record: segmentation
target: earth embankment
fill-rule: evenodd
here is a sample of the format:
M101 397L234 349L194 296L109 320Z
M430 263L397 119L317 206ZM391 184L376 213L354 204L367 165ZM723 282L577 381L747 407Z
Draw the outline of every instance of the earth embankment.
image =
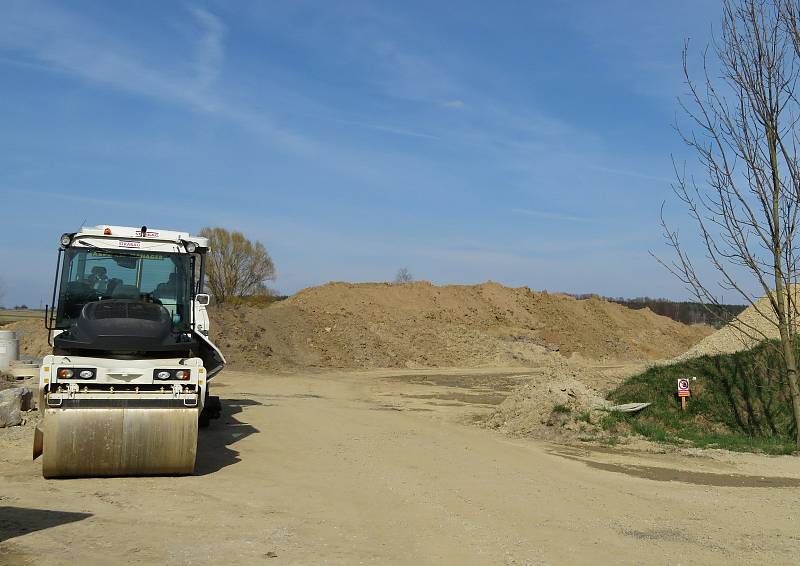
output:
M389 367L476 367L492 365L535 365L555 352L567 358L575 354L585 359L636 362L670 358L681 354L712 331L708 326L689 326L655 314L647 309L635 310L597 298L579 300L565 295L533 291L527 288L510 288L494 283L438 286L422 282L401 285L333 283L307 289L266 308L238 306L216 308L212 313L214 338L235 366L272 368L313 366L366 368Z

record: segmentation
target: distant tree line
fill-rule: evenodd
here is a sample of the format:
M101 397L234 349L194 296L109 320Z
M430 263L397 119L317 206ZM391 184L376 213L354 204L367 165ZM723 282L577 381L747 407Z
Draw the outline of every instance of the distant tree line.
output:
M646 308L659 315L665 316L686 324L708 324L718 328L728 323L746 308L746 305L731 305L727 304L707 305L698 302L686 301L676 301L662 298L640 297L629 299L618 297L599 297L604 299L627 307L636 310ZM599 296L594 294L572 295L579 299L586 299Z

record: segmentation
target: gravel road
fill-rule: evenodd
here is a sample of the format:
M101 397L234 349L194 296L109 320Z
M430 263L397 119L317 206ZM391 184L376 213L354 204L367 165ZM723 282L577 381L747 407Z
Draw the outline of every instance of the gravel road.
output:
M700 455L557 446L526 439L513 439L473 426L469 421L501 400L512 384L526 379L515 370L473 370L326 372L278 375L225 372L215 388L225 404L224 416L201 435L196 476L185 477L42 480L39 462L29 461L32 426L0 430L0 564L324 564L559 564L574 563L667 564L796 563L799 550L800 464L797 458L718 454Z

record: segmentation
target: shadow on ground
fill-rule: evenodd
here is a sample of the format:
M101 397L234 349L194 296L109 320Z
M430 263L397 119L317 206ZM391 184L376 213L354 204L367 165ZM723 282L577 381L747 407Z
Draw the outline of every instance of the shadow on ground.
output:
M262 403L249 399L222 399L222 413L219 419L213 420L208 428L200 431L198 442L198 449L195 467L195 474L200 476L210 474L232 465L240 461L239 452L230 446L252 434L259 432L256 428L238 418L245 406L262 405Z
M85 519L93 515L90 513L73 512L6 506L0 506L0 542L29 533Z
M566 459L582 463L591 468L609 472L620 473L639 478L664 482L678 482L704 486L723 487L768 488L795 488L800 487L800 479L789 477L755 476L730 473L721 473L705 472L655 466L650 466L601 462L588 459L585 456L589 451L576 450L570 447L559 447L548 451L549 453ZM592 449L590 451L604 453L615 453L611 450ZM617 454L623 454L627 451L621 450Z

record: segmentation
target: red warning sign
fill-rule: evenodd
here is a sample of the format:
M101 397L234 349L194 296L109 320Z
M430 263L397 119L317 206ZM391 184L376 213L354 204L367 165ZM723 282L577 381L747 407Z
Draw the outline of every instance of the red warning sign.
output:
M685 378L681 378L677 380L677 392L679 397L689 397L690 393L689 380Z

